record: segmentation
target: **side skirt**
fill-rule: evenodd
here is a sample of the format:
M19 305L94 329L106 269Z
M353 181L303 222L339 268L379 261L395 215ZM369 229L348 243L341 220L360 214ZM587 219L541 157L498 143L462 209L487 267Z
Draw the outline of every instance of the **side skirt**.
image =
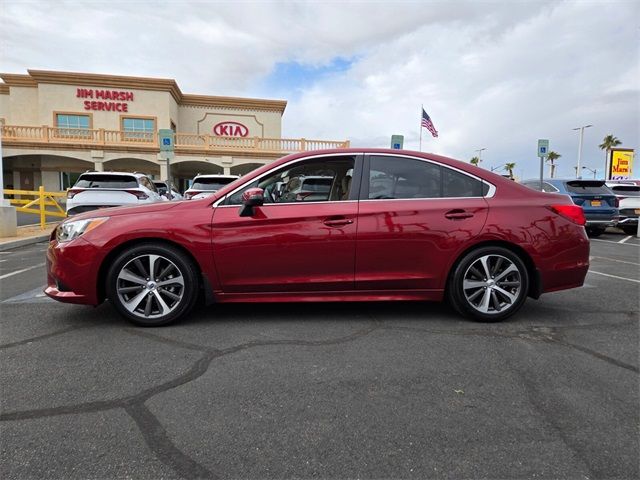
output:
M443 301L444 290L365 290L361 291L355 290L345 291L303 292L266 292L244 293L232 293L214 292L215 302L223 303L283 302L335 302L344 301L355 302L378 301Z

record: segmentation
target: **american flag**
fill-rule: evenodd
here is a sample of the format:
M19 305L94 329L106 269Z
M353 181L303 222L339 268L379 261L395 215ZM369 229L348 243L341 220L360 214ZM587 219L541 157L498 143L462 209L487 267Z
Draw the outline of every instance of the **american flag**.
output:
M422 111L422 115L421 126L426 128L429 130L433 137L437 138L438 137L438 133L434 125L429 116L423 108Z

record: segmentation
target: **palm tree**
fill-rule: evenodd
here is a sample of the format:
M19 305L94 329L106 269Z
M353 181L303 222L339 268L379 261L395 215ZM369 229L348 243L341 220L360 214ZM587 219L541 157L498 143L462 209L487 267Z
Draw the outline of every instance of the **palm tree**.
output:
M478 166L479 162L480 162L480 158L476 156L475 156L471 158L470 163L476 166Z
M504 167L508 172L510 178L513 179L513 169L515 169L516 165L516 163L505 163Z
M610 133L609 135L604 136L603 143L599 145L599 148L605 151L605 178L607 178L608 173L607 166L609 155L610 150L615 147L621 145L622 142L616 137Z
M554 151L550 151L547 156L547 160L550 164L550 178L554 178L556 165L554 163L555 160L559 159L562 155Z

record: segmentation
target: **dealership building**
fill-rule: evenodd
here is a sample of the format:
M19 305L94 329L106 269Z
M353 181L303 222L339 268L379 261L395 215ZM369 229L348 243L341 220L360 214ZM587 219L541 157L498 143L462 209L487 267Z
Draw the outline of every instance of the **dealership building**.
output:
M158 179L172 178L179 188L185 188L189 180L198 173L241 175L291 152L348 146L348 141L297 139L281 138L281 125L287 101L228 97L183 93L174 79L165 79L35 70L28 70L28 74L0 74L0 123L2 131L2 145L4 188L31 190L43 185L47 191L60 191L72 185L79 174L88 170L144 172ZM175 145L173 153L160 152L157 133L165 128L175 131Z

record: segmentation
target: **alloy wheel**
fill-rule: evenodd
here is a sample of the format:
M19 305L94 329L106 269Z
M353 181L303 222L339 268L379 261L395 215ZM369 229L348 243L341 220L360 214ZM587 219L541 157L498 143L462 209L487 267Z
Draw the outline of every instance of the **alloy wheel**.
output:
M116 284L117 295L124 308L134 315L143 318L154 318L163 317L175 310L180 304L185 292L185 284L183 274L174 262L163 256L154 254L144 254L134 258L125 264L118 274Z
M512 261L502 255L490 254L480 257L471 264L466 271L463 278L463 291L468 304L477 311L488 315L504 313L515 305L521 293L522 281L520 270Z

